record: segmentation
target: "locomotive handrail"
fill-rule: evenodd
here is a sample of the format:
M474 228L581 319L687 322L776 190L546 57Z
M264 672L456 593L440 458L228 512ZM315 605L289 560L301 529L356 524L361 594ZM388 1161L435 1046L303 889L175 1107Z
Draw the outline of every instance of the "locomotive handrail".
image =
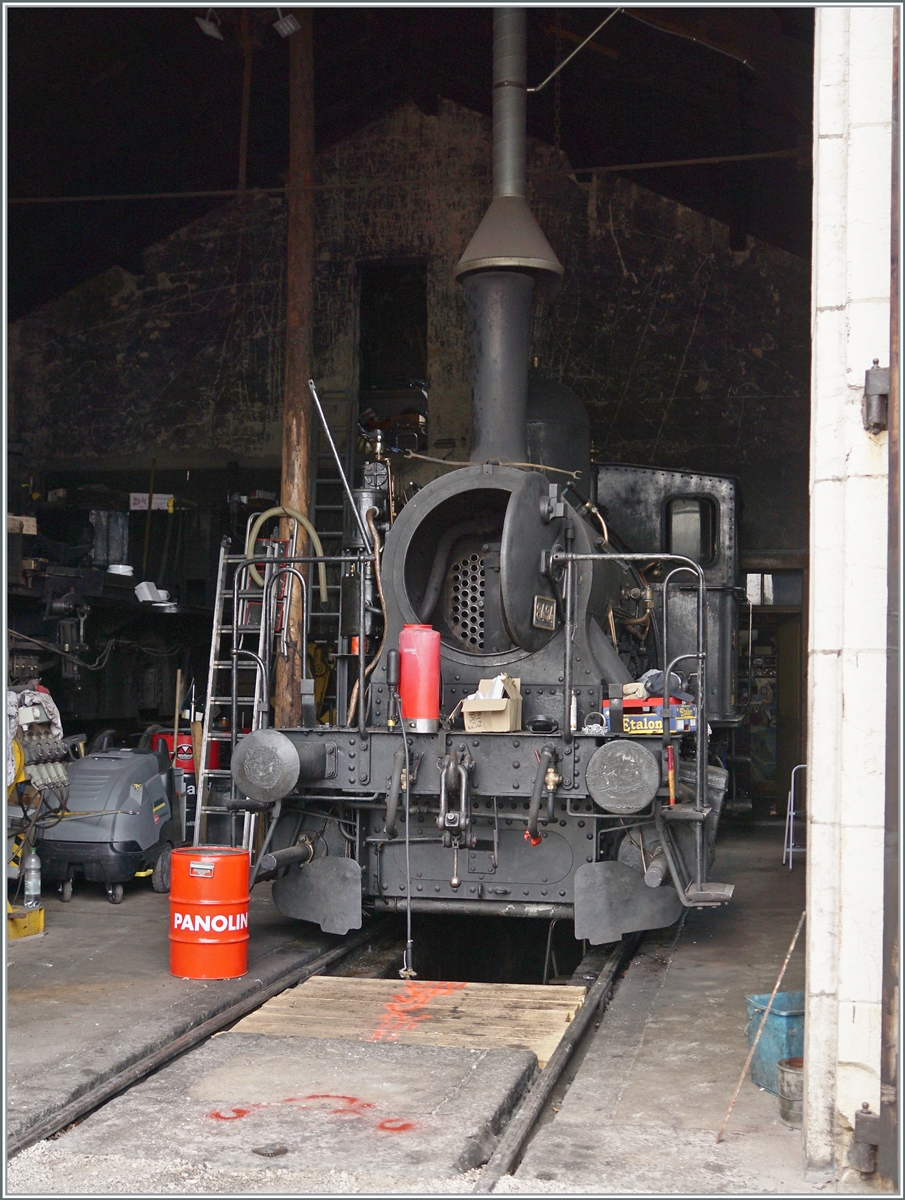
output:
M702 566L691 559L681 555L629 552L604 552L576 553L569 551L554 551L550 556L551 567L559 563L566 564L565 608L564 687L565 720L563 734L564 741L571 741L569 714L571 699L571 664L573 565L578 562L615 561L671 562L681 564L667 575L663 585L663 615L664 701L662 717L665 732L669 718L670 675L674 664L685 658L694 658L699 663L698 684L698 709L696 727L696 770L695 807L698 812L703 808L706 785L707 747L706 674L706 583ZM697 576L698 609L697 616L697 652L678 656L670 663L666 662L667 636L666 624L669 581L676 572L689 570ZM697 889L701 890L706 873L703 861L703 832L700 822L696 822L695 843L695 881Z
M668 591L670 582L675 575L685 571L691 572L691 567L683 564L672 569L666 576L663 582L663 643L662 650L664 663L668 661ZM705 618L706 603L702 603L702 589L706 597L706 584L701 589L701 582L704 573L698 565L698 642L699 650L704 652L706 658L706 645ZM699 692L703 694L700 675L699 677Z
M304 563L357 564L363 580L364 563L376 563L378 556L372 549L352 555L347 554L333 555L295 555L278 558L280 572L291 565ZM366 663L365 638L365 622L366 616L365 589L362 585L359 589L358 642L359 678L363 681ZM366 736L366 721L365 686L359 686L358 703L358 732L361 737ZM241 571L262 560L260 555L251 558L245 558L237 562L234 584ZM265 595L262 616L262 620L268 617ZM236 607L234 603L234 629L238 630L235 621ZM234 681L233 693L235 696L236 686Z
M673 576L684 571L690 571L697 575L697 654L680 655L673 661L677 662L685 658L696 658L699 664L698 677L698 715L696 735L696 770L695 807L699 811L703 808L706 791L706 763L708 744L707 734L706 688L707 684L706 673L707 644L706 629L706 583L701 565L691 560L687 560L666 574L663 585L663 660L667 662L669 584ZM696 885L699 891L702 885L703 863L703 829L697 824L695 836L696 872ZM668 663L664 687L668 691L673 663Z
M326 564L358 563L360 561L373 562L376 556L371 552L362 551L352 555L296 555L281 557L277 560L280 564L317 563L322 562ZM237 567L242 568L262 562L262 555L258 554L254 557L235 560Z
M700 813L703 809L704 792L706 777L706 761L702 769L702 743L706 726L706 712L703 716L699 704L696 733L696 768L695 809ZM697 890L700 891L706 872L703 867L703 824L699 821L694 826L695 840L695 881ZM701 662L701 656L692 653L677 656L668 664L669 672L680 661L691 658ZM667 737L666 728L667 715L663 715L664 741Z
M271 613L272 589L274 581L284 575L290 575L299 580L302 590L302 646L307 648L309 615L307 582L301 572L294 566L282 563L271 574L265 583L263 612L268 622L272 620ZM286 651L288 628L288 616L291 603L291 584L285 599L286 613L284 618L281 642L281 652L286 658ZM265 665L269 676L271 660L272 629L267 629L265 638L266 656ZM302 662L302 679L307 679L307 652L301 654Z
M574 561L570 557L566 561L565 605L565 630L563 688L563 714L562 733L563 743L568 746L572 740L572 644L574 636L574 600L575 580ZM566 556L571 554L574 540L574 531L571 520L565 523Z

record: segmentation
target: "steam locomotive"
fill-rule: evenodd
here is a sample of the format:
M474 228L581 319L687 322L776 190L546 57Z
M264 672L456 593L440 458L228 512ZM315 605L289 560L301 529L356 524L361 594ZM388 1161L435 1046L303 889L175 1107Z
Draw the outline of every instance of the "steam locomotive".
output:
M494 12L494 200L456 269L465 294L473 390L472 461L429 482L394 514L388 460L377 450L348 494L347 535L341 559L343 620L338 656L343 710L329 726L307 715L300 729L258 729L236 741L232 755L233 804L269 812L269 833L254 868L258 880L269 878L278 911L339 934L360 926L364 909L573 919L575 937L597 945L676 921L684 908L723 905L734 889L708 878L727 775L710 760L709 736L736 720L734 675L736 614L736 494L731 478L624 465L591 468L588 415L569 388L528 368L534 293L564 272L525 201L525 26L523 9Z

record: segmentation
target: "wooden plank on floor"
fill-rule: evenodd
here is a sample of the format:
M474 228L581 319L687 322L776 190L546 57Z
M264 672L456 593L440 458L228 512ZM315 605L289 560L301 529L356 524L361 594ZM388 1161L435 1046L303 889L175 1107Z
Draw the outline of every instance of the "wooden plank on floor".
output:
M501 1048L532 1050L543 1067L584 998L585 989L574 987L349 978L316 976L284 992L238 1022L232 1032L409 1044L422 1044L482 1049Z

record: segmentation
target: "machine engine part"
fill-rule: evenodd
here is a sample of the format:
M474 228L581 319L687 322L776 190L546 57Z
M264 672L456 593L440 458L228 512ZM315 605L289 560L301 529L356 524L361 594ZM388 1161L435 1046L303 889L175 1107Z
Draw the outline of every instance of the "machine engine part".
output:
M44 879L70 883L75 874L82 874L86 880L114 884L130 881L137 871L153 866L166 845L175 846L181 842L181 820L172 810L172 777L166 755L151 751L122 749L90 754L69 764L69 797L66 811L56 823L38 829L37 851L40 857Z
M68 764L70 787L66 813L55 823L38 830L37 850L44 879L71 883L73 875L82 874L86 880L111 884L128 882L138 871L154 866L164 847L181 844L181 820L173 810L172 772L168 769L167 755L158 755L152 750L109 750L89 755Z

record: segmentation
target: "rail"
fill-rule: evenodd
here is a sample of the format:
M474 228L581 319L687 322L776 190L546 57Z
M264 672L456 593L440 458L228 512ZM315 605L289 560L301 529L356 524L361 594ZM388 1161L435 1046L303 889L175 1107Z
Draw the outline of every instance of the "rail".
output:
M60 1132L94 1112L117 1095L236 1022L282 992L314 976L323 974L368 943L384 939L393 924L387 920L378 920L303 966L294 966L253 993L235 1001L151 1053L146 1055L8 1139L6 1158L10 1159L29 1147ZM497 1182L516 1165L536 1123L576 1049L612 995L621 974L636 951L643 935L635 932L627 936L612 949L548 1061L520 1101L495 1150L483 1168L472 1191L477 1194L492 1192Z
M643 935L637 933L626 936L612 951L553 1053L506 1127L501 1139L474 1187L473 1194L486 1194L492 1192L496 1184L515 1165L549 1097L596 1013L600 1012L610 997L622 970L634 954Z
M40 1141L50 1137L94 1111L107 1101L161 1067L232 1024L286 989L324 972L389 928L389 922L381 921L350 937L340 946L335 947L306 964L289 968L281 975L257 991L224 1008L216 1014L82 1094L68 1104L32 1125L26 1130L8 1140L6 1153L8 1159Z

